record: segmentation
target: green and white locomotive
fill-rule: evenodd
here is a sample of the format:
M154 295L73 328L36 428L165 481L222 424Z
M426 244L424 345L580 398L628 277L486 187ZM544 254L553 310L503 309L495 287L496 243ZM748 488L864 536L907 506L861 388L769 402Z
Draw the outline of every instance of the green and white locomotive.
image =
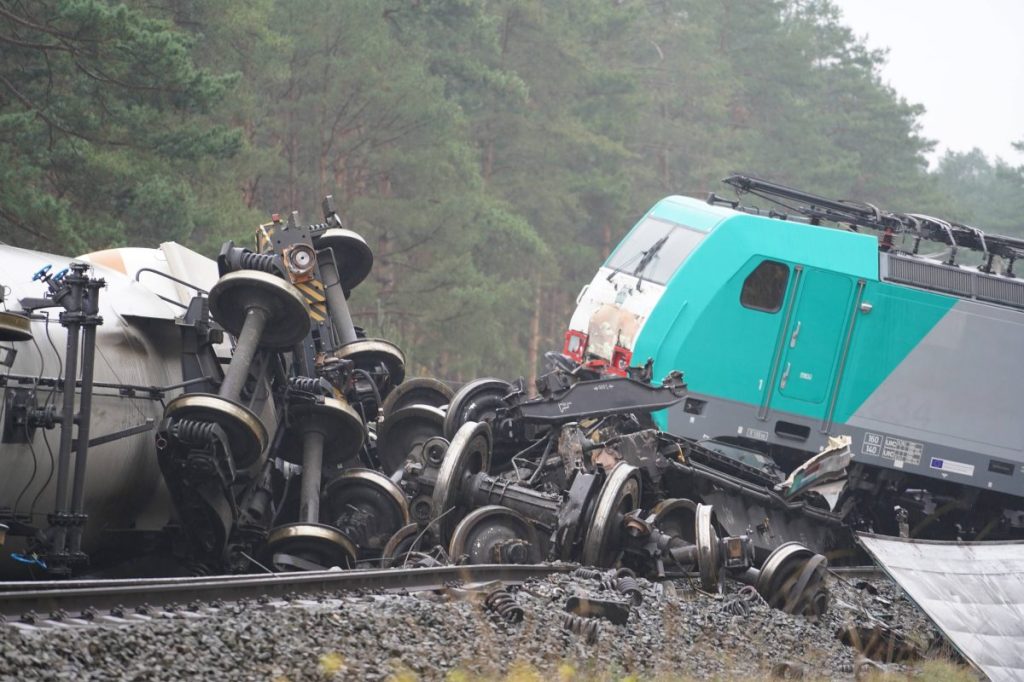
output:
M581 293L565 339L564 355L614 373L651 358L655 377L672 370L684 370L690 391L688 399L654 416L661 429L685 438L743 446L769 456L788 473L827 446L829 436L850 435L852 459L841 504L858 526L896 535L903 520L912 535L972 538L1021 537L1024 520L1024 425L1017 412L1017 396L1024 379L1024 283L1013 275L1013 263L1024 250L1024 240L987 234L975 228L922 215L888 213L870 205L831 200L747 176L731 176L726 183L774 203L784 212L746 208L713 195L706 201L675 195L659 201L625 237ZM922 245L941 243L944 252L930 258L919 254ZM980 265L957 264L957 257L969 249Z

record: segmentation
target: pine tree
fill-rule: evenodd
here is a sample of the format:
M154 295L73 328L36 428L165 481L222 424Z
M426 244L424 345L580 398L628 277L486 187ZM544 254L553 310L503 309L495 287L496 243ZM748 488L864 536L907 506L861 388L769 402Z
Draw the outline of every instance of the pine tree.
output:
M154 19L126 6L93 0L0 0L0 179L0 229L6 241L72 253L132 241L138 244L187 239L205 212L192 170L206 160L232 157L240 147L238 131L212 122L209 116L235 80L196 67L190 55L191 42L167 22Z

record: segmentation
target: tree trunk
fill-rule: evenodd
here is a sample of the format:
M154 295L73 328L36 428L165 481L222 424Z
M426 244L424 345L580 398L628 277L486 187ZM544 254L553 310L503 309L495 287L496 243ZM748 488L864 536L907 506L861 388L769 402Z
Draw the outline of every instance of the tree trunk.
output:
M318 195L322 197L333 192L335 190L327 191L328 161L329 146L322 140L318 156L318 177L319 191Z
M379 247L375 259L377 264L375 269L380 287L379 295L385 306L394 286L394 274L390 258L391 242L389 226L381 226L380 233ZM377 187L378 195L382 198L387 198L391 196L391 183L390 176L386 173L378 176Z
M449 370L450 358L448 348L443 348L439 353L435 369L434 375L443 381L449 379Z
M528 350L528 363L527 392L530 397L534 397L536 393L536 383L538 375L540 336L540 326L542 291L538 283L535 287L533 308L531 320Z
M287 203L285 208L290 210L297 207L297 197L298 193L297 182L297 150L296 148L298 143L293 124L293 114L289 111L287 118L287 142L286 149L288 169Z

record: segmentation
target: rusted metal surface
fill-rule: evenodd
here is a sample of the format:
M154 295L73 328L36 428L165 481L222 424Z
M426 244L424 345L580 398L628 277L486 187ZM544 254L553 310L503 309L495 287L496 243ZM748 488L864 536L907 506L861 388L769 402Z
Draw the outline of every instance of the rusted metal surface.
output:
M913 540L858 533L858 540L871 556L933 621L949 641L966 659L994 681L1024 679L1024 652L1019 645L1024 633L1024 542L958 542Z

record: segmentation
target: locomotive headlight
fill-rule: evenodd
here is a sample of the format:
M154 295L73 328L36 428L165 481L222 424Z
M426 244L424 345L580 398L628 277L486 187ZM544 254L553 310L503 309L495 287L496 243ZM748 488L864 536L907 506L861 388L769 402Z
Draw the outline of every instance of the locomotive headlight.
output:
M630 363L632 356L632 350L621 346L615 346L612 354L611 363L611 367L614 372L624 374Z
M588 338L587 334L574 330L566 331L563 349L563 354L577 362L582 362Z

